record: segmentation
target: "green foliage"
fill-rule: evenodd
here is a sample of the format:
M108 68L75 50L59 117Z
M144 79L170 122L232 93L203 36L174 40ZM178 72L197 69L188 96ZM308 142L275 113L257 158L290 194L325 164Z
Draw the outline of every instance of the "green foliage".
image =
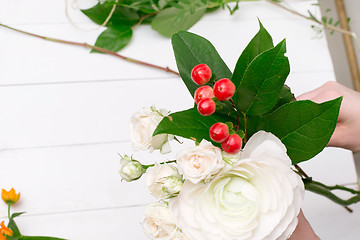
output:
M140 17L138 13L130 8L119 6L117 6L109 21L108 21L106 25L107 27L120 26L133 26L139 21ZM112 9L112 6L108 4L104 4L98 3L97 5L92 8L84 10L82 10L83 13L93 21L98 24L101 25L105 22L110 13Z
M117 0L106 0L99 3L95 6L89 9L82 10L82 12L97 24L102 25L106 22L105 27L111 27L126 26L134 28L141 24L151 24L152 28L163 36L170 37L178 31L187 30L199 21L204 15L220 8L229 10L230 14L234 14L239 8L239 4L240 0ZM318 33L324 31L322 27L331 25L335 27L339 25L339 21L335 21L325 15L319 20L308 10L309 15L308 19L312 20L320 24L321 27L312 24L312 28ZM272 41L270 36L261 26L258 38L254 38L254 43L249 44L259 44L259 51L267 50L272 47ZM102 41L98 39L95 46L101 42L101 47L110 50L114 49L117 51L121 49L115 47L108 41ZM117 42L127 45L131 39L131 35L117 35ZM248 56L251 60L252 53L248 53L244 50L244 57ZM248 50L257 51L257 49L250 46ZM282 2L282 0L271 0L277 3ZM235 83L240 79L233 79ZM112 12L114 6L116 7L114 12ZM235 76L241 77L241 75L235 74ZM107 20L111 15L111 19ZM245 0L248 1L255 1L253 0ZM334 33L331 30L330 34ZM235 4L229 5L231 3Z
M172 134L178 136L191 139L199 143L203 139L211 141L209 134L209 129L214 123L219 122L227 122L231 121L236 124L236 120L225 116L221 114L215 113L211 116L205 117L199 114L196 108L192 108L184 111L173 113L169 117L165 117L154 132L153 135L164 133Z
M234 73L231 80L232 80L236 87L238 87L243 76L245 72L245 71L253 59L259 55L261 53L269 49L274 47L272 38L270 35L259 21L260 27L260 29L244 50L240 56L236 64L236 66L234 70Z
M193 67L197 65L202 63L206 64L211 68L212 72L218 79L223 78L231 78L232 74L231 72L214 47L209 41L195 34L183 31L173 35L172 39L172 43L176 61L177 65L180 75L187 87L192 97L194 93L199 86L191 80L191 71Z
M151 25L154 30L167 37L171 37L175 33L182 30L186 30L193 26L197 22L202 18L206 11L205 5L203 8L194 8L192 12L186 8L172 7L165 9L158 14L153 20Z
M208 117L201 116L195 108L171 114L169 118L164 118L153 134L167 133L195 140L199 143L203 138L210 141L209 128L216 122L230 122L234 126L230 131L239 133L244 139L245 143L256 131L263 130L273 133L283 142L287 149L288 153L294 164L310 159L320 152L327 144L336 126L341 100L340 98L320 104L309 101L296 101L290 89L284 83L290 70L288 59L285 55L286 49L285 39L273 47L272 39L260 22L260 29L241 55L232 74L211 43L204 38L194 34L182 31L172 36L172 43L178 68L181 76L192 96L198 86L191 79L191 71L194 66L201 63L207 64L213 71L213 78L209 85L218 79L226 77L233 80L237 88L232 101L218 102L216 113Z
M241 111L249 115L261 115L269 111L275 106L279 99L280 94L287 76L289 74L290 68L288 60L284 55L286 51L285 39L275 47L260 54L256 57L253 60L248 66L243 76L234 96L234 100L237 110Z
M296 100L290 88L286 85L284 85L282 89L277 103L274 108L269 112L273 112L274 111L281 106L287 103L289 103L295 101L297 101Z
M53 237L43 236L25 236L21 234L17 225L14 219L19 216L25 213L26 212L20 212L18 213L13 213L9 219L9 222L7 227L11 229L13 231L13 235L11 236L7 236L7 239L10 240L67 240L65 239Z
M117 1L113 0L108 0L100 3L89 9L81 10L84 14L97 24L104 25L109 28L103 32L96 41L95 46L101 47L116 52L128 44L132 36L127 30L127 34L118 34L114 29L121 27L127 27L132 29L141 24L151 24L152 28L163 36L170 37L178 31L187 30L195 24L207 13L226 6L232 15L239 8L238 4L239 0L230 1L226 0L121 0ZM237 2L233 8L228 5L229 2ZM113 43L109 40L113 38L116 43ZM115 12L111 12L115 6ZM106 20L110 17L109 21Z
M262 129L266 131L271 132L281 139L287 148L287 152L293 163L294 164L310 159L320 152L327 144L336 126L341 102L342 98L338 98L321 104L319 104L309 101L295 101L284 105L270 114L265 116L261 119L258 129Z
M310 21L311 20L312 20L320 25L320 26L315 25L311 25L312 29L315 30L318 35L320 35L323 31L323 30L327 28L331 25L332 26L337 27L340 23L339 21L335 21L332 17L328 17L327 14L331 12L331 9L326 9L325 12L325 14L319 19L313 14L309 11L308 12ZM329 33L331 36L334 32L334 30L331 30ZM350 20L351 19L347 19L349 23Z
M120 50L124 47L130 42L132 35L132 31L131 27L127 26L115 26L108 28L103 32L100 34L95 44L95 46L107 49L108 50L116 52ZM93 50L90 52L97 52L99 51Z

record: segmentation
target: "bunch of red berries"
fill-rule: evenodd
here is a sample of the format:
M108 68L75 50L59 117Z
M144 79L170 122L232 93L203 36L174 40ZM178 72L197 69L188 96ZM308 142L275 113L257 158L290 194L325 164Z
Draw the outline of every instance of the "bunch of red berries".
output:
M204 85L209 82L212 77L212 72L208 65L204 64L199 64L193 68L191 73L191 77L194 82L199 85L203 85L196 90L194 95L194 99L197 105L197 108L200 114L204 116L209 116L213 114L216 109L216 105L214 99L215 98L221 101L225 101L230 100L233 96L235 92L235 86L232 81L226 78L223 78L215 82L213 88L208 85ZM218 122L211 126L209 131L211 139L216 142L221 143L222 149L226 152L232 154L236 154L241 150L242 144L242 140L240 136L235 133L230 135L230 132L228 124Z

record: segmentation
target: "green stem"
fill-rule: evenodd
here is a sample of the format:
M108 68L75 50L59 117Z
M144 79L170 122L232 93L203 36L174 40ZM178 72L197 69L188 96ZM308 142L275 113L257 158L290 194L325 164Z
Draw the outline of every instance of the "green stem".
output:
M326 29L333 31L336 31L341 33L350 35L355 38L353 32L337 27L326 23L324 23L317 19L310 16L307 16L300 13L294 10L288 8L283 5L279 2L272 0L266 0L266 1L291 13L298 16L308 20L312 21L321 25Z
M236 111L237 117L237 122L235 127L236 131L236 133L239 129L240 119L239 112L238 112L234 102L232 99L228 100L231 102L233 109L237 110ZM245 132L246 130L246 125L245 127Z
M355 203L360 202L360 191L358 191L342 186L338 185L332 186L328 186L326 185L308 178L309 179L303 179L305 186L306 190L313 192L326 197L336 203L343 206L348 206ZM343 199L337 196L331 192L333 190L340 190L348 192L353 194L356 196L351 197L348 199Z
M157 69L174 74L178 76L179 76L179 73L167 67L163 67L149 63L135 59L121 55L115 52L99 47L84 43L69 41L48 37L43 36L23 31L6 25L0 23L0 26L14 31L34 37L42 39L48 41L60 43L69 45L78 46L86 48L89 48L107 54L120 58L126 61L153 68Z
M162 162L160 164L177 163L176 162L176 160L172 160L168 161ZM152 164L148 165L142 165L144 169L148 169L148 168L156 166L154 165L156 164Z
M11 217L11 213L10 211L11 207L11 204L8 204L8 219L12 218Z
M300 174L300 176L305 177L303 178L309 179L310 178L305 172L299 165L295 164L294 166L296 169Z
M243 114L244 120L244 135L245 133L244 139L244 143L248 142L247 141L247 118L246 113L242 112L241 112Z

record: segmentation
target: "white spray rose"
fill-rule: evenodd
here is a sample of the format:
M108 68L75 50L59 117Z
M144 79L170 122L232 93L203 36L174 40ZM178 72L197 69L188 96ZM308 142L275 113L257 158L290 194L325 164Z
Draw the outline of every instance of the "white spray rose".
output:
M144 216L142 222L142 224L144 231L148 237L154 240L178 240L182 239L180 233L180 229L176 225L170 211L166 205L159 203L153 203L146 206Z
M251 138L246 145L238 162L232 167L228 165L210 182L194 184L189 181L185 182L179 195L170 202L170 208L178 226L187 235L196 240L227 240L231 239L242 240L285 240L291 235L297 224L297 218L303 197L304 187L300 177L291 170L291 161L286 153L286 149L279 139L270 133L260 131Z
M146 149L155 150L160 149L161 153L166 153L170 152L170 147L169 140L173 139L173 135L165 134L160 134L153 137L152 135L154 131L164 116L167 116L168 112L167 110L163 109L158 110L154 107L145 107L131 117L129 125L130 137L132 142L132 146L135 151L142 150L148 150Z
M223 161L222 154L220 148L214 146L209 142L203 139L200 144L197 146L185 149L177 155L177 162L178 166L183 172L185 179L190 181L195 184L203 180L208 181L225 166L225 162Z
M140 178L145 171L145 170L140 162L137 161L126 155L123 157L121 157L120 164L120 169L119 173L123 180L127 181L128 182L136 180Z
M155 166L147 170L146 177L145 185L152 195L158 199L163 199L173 197L177 195L180 191L183 184L182 177L179 173L177 168L169 164L155 164Z

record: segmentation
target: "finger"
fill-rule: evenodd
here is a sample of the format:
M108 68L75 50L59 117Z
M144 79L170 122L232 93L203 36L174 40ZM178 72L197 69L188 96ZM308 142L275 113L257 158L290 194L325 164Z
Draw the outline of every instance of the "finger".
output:
M327 146L332 147L344 147L346 148L343 139L344 141L344 128L343 126L338 124L335 129L333 133Z
M302 94L295 98L298 100L310 100L314 98L317 94L317 89L314 90L309 92L307 92Z

